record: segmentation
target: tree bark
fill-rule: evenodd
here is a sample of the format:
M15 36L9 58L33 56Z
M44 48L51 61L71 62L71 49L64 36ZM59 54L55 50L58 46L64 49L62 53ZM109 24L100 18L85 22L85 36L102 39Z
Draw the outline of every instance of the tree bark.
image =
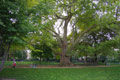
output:
M72 65L71 61L70 60L70 56L67 55L68 49L67 35L68 24L70 21L72 17L72 16L71 12L69 16L68 14L68 16L65 20L64 27L63 26L64 31L63 36L63 41L60 43L62 43L61 48L62 51L60 57L60 64L63 66L68 66Z
M95 52L94 57L94 62L97 63L98 62L97 55Z
M70 56L67 55L67 48L66 44L63 43L62 46L62 51L60 55L60 65L65 66L71 66L72 64L70 60Z
M3 69L3 68L5 61L7 58L10 48L10 44L9 44L6 51L4 51L4 53L0 66L0 73Z
M71 66L72 64L70 60L70 56L65 55L65 53L61 53L60 58L60 65L63 66Z
M87 64L87 54L84 59L84 63Z

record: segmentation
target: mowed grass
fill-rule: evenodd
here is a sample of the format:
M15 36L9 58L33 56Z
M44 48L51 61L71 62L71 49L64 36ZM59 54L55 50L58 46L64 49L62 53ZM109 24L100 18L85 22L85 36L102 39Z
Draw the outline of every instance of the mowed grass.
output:
M17 68L15 69L11 68L7 68L3 69L2 73L1 71L0 74L0 78L13 78L17 80L120 80L120 67L103 67L105 68L101 67L103 68L51 68L53 69L47 68L42 69L44 68Z
M16 61L17 66L22 65L29 65L33 64L42 65L59 65L59 62L46 62L34 61ZM14 61L6 61L5 64L5 66L12 66L13 62ZM78 62L74 62L73 64L80 65L88 65L83 63ZM106 65L103 63L98 63L98 65ZM94 65L92 64L87 64L90 65ZM117 63L117 65L118 65L118 64Z
M34 61L16 61L16 64L17 66L22 65L29 65L33 64L42 65L59 65L59 62L46 62ZM5 64L5 66L12 66L13 62L14 61L6 61Z

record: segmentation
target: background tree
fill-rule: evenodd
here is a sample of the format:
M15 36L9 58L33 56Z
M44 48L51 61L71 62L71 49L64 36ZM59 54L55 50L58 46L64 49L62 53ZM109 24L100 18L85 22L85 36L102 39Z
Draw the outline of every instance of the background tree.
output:
M10 58L13 59L13 58L19 61L21 60L21 61L26 59L27 57L27 55L25 50L15 50L17 51L12 51L10 54Z
M47 60L45 61L49 61L49 59L53 57L53 53L51 47L49 46L45 43L39 43L41 44L34 45L35 49L36 50L32 50L32 53L31 53L33 57L38 58L39 58L40 61L42 61L42 59Z
M26 1L22 1L21 3L21 0L19 1L11 0L13 1L9 0L1 0L0 3L0 23L1 21L0 28L0 54L2 54L2 59L0 67L0 71L2 70L3 66L4 63L7 57L10 50L11 45L14 45L12 44L16 45L20 44L23 45L25 44L24 41L23 37L26 37L26 34L29 32L33 31L33 27L30 25L28 25L28 20L26 19L28 19L26 15L27 10L25 6L26 5Z
M87 45L92 47L95 48L96 48L95 52L94 53L94 61L97 62L98 61L97 56L98 58L99 53L96 52L97 49L96 44L97 45L98 45L102 42L108 41L113 39L119 34L115 31L117 30L112 30L108 28L102 28L98 29L94 31L90 32L91 33L87 35L85 39L82 39L84 40L80 42L83 43L87 44ZM104 52L104 51L103 50L103 52Z

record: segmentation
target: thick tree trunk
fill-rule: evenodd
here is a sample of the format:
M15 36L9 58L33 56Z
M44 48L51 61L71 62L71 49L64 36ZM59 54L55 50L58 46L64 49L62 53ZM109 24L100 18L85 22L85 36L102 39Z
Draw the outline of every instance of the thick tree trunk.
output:
M65 53L61 53L60 60L60 65L65 66L71 66L72 64L70 60L70 57L65 55Z
M70 56L67 55L67 48L66 44L61 44L63 45L61 49L62 49L62 52L60 54L60 65L65 66L71 66L72 64L70 60Z
M67 33L68 29L68 25L73 15L71 12L67 15L69 16L65 16L64 18L60 16L56 15L56 16L58 19L62 19L64 22L63 26L64 24L63 29L63 39L61 39L60 34L57 34L54 30L53 32L55 33L57 40L59 42L62 52L61 50L60 57L60 64L63 66L68 66L72 65L71 61L70 60L70 56L66 56L68 55L66 54L68 50L68 44L67 35L68 31ZM60 25L60 27L61 27L61 26ZM59 29L58 28L58 30L59 30Z

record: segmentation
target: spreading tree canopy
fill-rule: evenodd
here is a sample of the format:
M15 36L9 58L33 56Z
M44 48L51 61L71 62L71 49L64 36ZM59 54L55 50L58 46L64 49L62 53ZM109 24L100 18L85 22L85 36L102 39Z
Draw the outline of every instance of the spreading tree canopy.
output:
M119 7L118 0L111 0L107 1L99 0L98 1L94 0L47 0L43 1L43 0L38 1L36 0L38 2L36 6L33 7L34 11L35 12L31 14L35 15L33 16L38 18L34 19L38 21L34 22L38 25L41 24L40 27L40 28L45 30L51 33L56 39L61 49L60 57L60 61L61 65L71 65L70 58L70 53L75 51L74 50L75 46L93 30L94 30L97 28L105 27L114 28L118 27L119 23Z

